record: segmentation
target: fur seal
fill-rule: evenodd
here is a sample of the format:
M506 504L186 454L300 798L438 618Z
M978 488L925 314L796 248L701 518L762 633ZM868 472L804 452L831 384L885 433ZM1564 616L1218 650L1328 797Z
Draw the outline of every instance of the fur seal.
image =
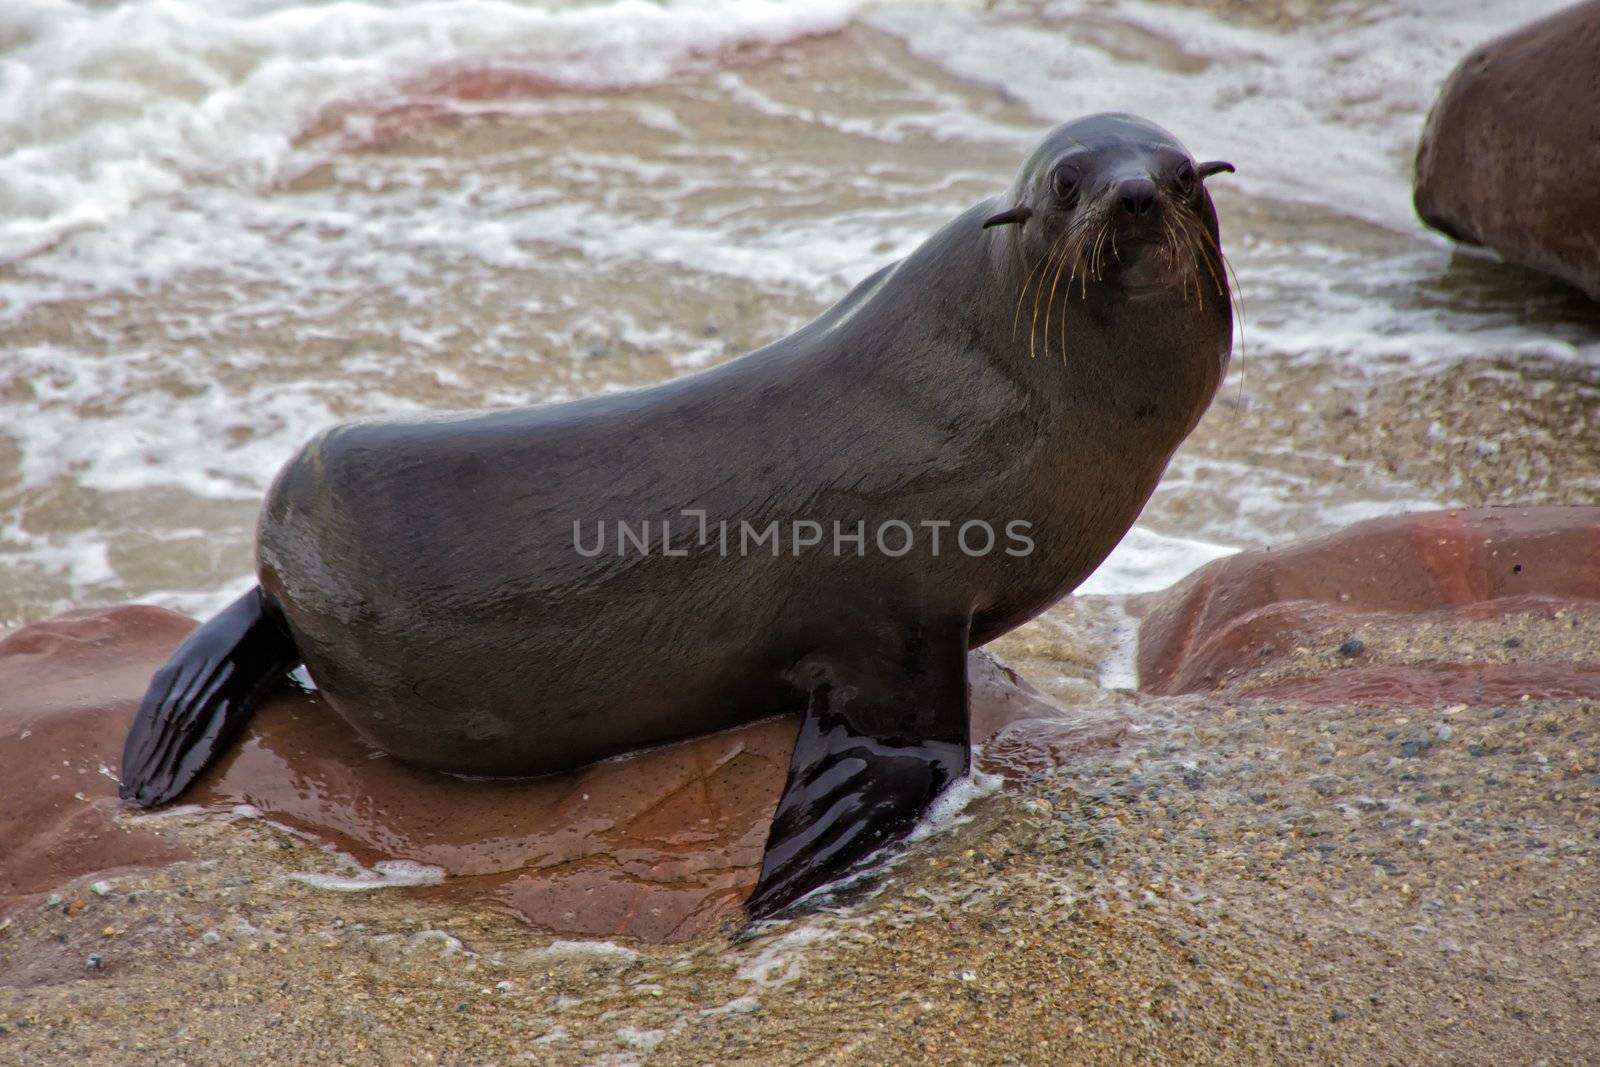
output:
M792 335L711 370L636 391L526 409L344 424L322 433L289 461L268 492L258 529L258 585L194 633L153 680L125 744L121 795L143 806L172 800L237 733L264 690L304 663L334 709L375 746L413 764L462 775L536 776L791 710L805 713L749 915L765 918L836 878L909 830L943 788L969 770L967 652L1043 611L1089 575L1131 526L1177 447L1203 414L1226 371L1234 325L1214 209L1202 182L1227 163L1197 163L1169 132L1134 116L1106 113L1057 127L1029 157L1006 194L974 206Z

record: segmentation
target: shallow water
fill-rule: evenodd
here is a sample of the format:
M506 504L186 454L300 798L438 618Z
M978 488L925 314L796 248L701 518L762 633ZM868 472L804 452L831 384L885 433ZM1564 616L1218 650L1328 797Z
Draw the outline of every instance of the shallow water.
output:
M1383 376L1413 380L1490 357L1581 367L1600 350L1600 317L1556 285L1453 250L1415 221L1409 206L1410 153L1439 81L1473 43L1555 4L1391 3L1249 9L1126 2L1021 4L623 3L571 7L459 0L412 4L25 1L0 14L0 299L0 622L29 621L75 605L141 600L204 612L249 580L255 505L280 462L321 425L359 415L531 403L651 382L724 360L788 332L964 207L1004 186L1023 153L1051 123L1093 110L1135 110L1174 130L1200 157L1232 159L1240 173L1212 181L1246 316L1233 376L1199 436L1178 457L1131 540L1084 589L1098 594L1156 589L1217 554L1422 504L1466 502L1464 489L1378 463L1355 465L1317 441L1259 433L1229 442L1238 425L1284 426L1333 387ZM1262 389L1286 373L1296 388Z

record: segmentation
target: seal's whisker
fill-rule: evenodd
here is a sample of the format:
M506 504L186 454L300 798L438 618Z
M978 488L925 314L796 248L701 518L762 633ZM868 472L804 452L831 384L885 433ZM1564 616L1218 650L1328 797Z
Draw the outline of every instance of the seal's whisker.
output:
M1081 295L1085 295L1083 290L1084 276L1088 272L1084 254L1088 244L1091 231L1090 225L1086 223L1080 229L1080 233L1074 247L1074 253L1068 280L1070 288L1075 281L1079 286Z
M1055 295L1061 275L1066 266L1067 258L1065 254L1057 264L1051 283L1049 296L1045 302L1044 345L1047 356L1049 351L1051 313L1054 307Z
M1089 221L1079 221L1075 227L1074 240L1071 250L1070 267L1068 278L1069 288L1079 277L1079 271L1084 268L1084 251L1091 233L1092 225Z
M1084 233L1084 238L1080 245L1078 259L1074 266L1074 276L1078 282L1080 290L1080 298L1086 297L1089 275L1092 269L1092 250L1099 237L1100 231L1096 228L1092 230L1086 225Z
M1197 307L1204 305L1203 285L1200 269L1200 260L1205 253L1198 243L1192 230L1180 223L1174 223L1174 237L1180 244L1181 250L1179 254L1183 260L1185 301L1191 282L1193 287Z
M1222 261L1225 272L1231 278L1230 299L1237 328L1236 346L1240 356L1240 379L1237 405L1242 405L1242 401L1247 364L1245 360L1244 323L1243 298L1237 275L1227 255L1218 247L1218 253Z
M1191 212L1184 211L1176 214L1179 225L1185 230L1196 258L1203 262L1212 280L1218 296L1230 295L1218 271L1213 252L1220 256L1220 252L1209 234Z
M1034 358L1036 354L1035 344L1038 330L1038 315L1040 300L1043 293L1045 275L1041 274L1035 293L1033 309L1030 325L1030 358ZM1071 232L1068 228L1052 246L1050 254L1045 257L1044 261L1046 272L1050 263L1064 258L1070 245L1067 240ZM1048 311L1045 321L1048 328ZM1059 248L1060 255L1056 255Z
M1069 262L1075 263L1077 250L1082 240L1077 236L1082 226L1074 226L1071 232L1075 238L1067 247L1057 266L1051 285L1050 294L1046 302L1046 311L1044 344L1047 354L1049 349L1050 312L1055 306L1055 295L1063 272L1067 267ZM1065 361L1065 344L1066 322L1064 297L1061 313L1061 341L1063 361ZM1071 272L1069 272L1068 292L1070 293Z
M1197 254L1189 229L1180 217L1169 214L1163 221L1169 256L1168 264L1171 269L1183 271L1183 283L1184 297L1186 302L1190 275L1196 273L1194 259Z
M1162 221L1163 238L1160 251L1168 271L1176 272L1182 267L1181 290L1184 303L1187 304L1189 275L1193 272L1187 260L1181 253L1186 250L1186 245L1171 220L1164 217Z
M1192 224L1192 217L1185 211L1175 225L1175 231L1186 252L1184 287L1186 300L1190 280L1193 284L1197 307L1204 304L1203 282L1200 270L1201 260L1208 258L1196 225Z
M1046 297L1044 281L1042 277L1036 292L1036 313L1038 309L1037 305L1042 305L1044 314L1044 325L1043 346L1047 355L1049 350L1050 312L1060 275L1072 258L1074 242L1070 228L1066 239L1062 244L1059 254L1053 259L1054 267L1051 280L1050 293Z
M1181 227L1186 230L1198 258L1202 259L1212 279L1219 296L1226 295L1237 331L1235 344L1241 356L1241 369L1239 395L1241 403L1244 386L1244 316L1242 295L1237 276L1227 255L1191 211L1184 211L1176 215Z
M1051 264L1058 264L1066 259L1067 250L1070 246L1070 230L1065 230L1050 247L1050 254L1046 255L1042 274L1038 275L1038 285L1034 285L1034 314L1030 319L1027 337L1027 355L1033 359L1037 353L1035 349L1038 339L1038 306L1045 296L1045 276L1050 274ZM1050 315L1046 309L1045 320L1045 353L1050 352L1050 339L1047 334L1050 329Z
M1060 341L1063 363L1066 359L1067 305L1070 301L1070 291L1082 265L1083 251L1091 234L1092 223L1078 216L1071 222L1068 234L1069 239L1058 262L1049 297L1046 301L1045 345L1047 352L1049 347L1050 313L1056 310L1060 316ZM1067 283L1059 309L1054 298L1064 273Z
M1013 342L1020 322L1020 311L1026 300L1026 294L1034 279L1041 269L1046 258L1042 257L1028 272L1022 285L1019 289L1013 316L1013 328L1011 336Z
M1037 289L1043 285L1043 280L1052 261L1061 254L1070 237L1070 232L1065 231L1055 238L1029 274L1019 295L1014 313L1013 340L1020 317L1020 311L1026 299L1028 287L1036 281L1035 305L1038 299ZM1030 336L1030 351L1033 341Z
M1094 242L1086 240L1081 261L1078 265L1082 268L1082 273L1078 275L1078 280L1081 298L1086 298L1089 275L1092 269L1092 248Z
M1022 287L1019 291L1013 319L1012 341L1014 341L1017 328L1020 321L1020 310L1025 300L1028 288L1036 275L1041 275L1042 270L1052 257L1056 249L1066 238L1068 234L1064 232L1052 244L1046 255L1037 262L1027 276Z
M1114 233L1108 221L1103 221L1093 249L1092 258L1092 265L1094 273L1094 278L1097 282L1103 279L1105 266L1104 254L1106 238L1111 235L1114 252L1115 244Z

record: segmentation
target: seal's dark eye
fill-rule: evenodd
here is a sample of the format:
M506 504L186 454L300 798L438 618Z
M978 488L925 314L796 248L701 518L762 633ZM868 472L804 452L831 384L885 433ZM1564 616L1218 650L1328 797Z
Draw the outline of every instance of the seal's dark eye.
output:
M1078 168L1070 164L1064 164L1055 168L1051 176L1053 194L1061 201L1063 206L1070 207L1077 199L1081 177Z
M1174 174L1173 181L1175 190L1179 196L1186 199L1194 194L1197 186L1197 174L1192 163L1186 160L1179 164Z

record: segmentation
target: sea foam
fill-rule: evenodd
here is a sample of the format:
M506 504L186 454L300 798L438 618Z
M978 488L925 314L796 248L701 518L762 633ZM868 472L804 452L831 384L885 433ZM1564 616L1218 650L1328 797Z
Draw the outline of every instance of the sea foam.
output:
M8 0L0 15L0 223L0 261L15 259L82 228L110 223L147 197L173 194L194 182L217 181L255 189L273 182L291 157L299 130L318 110L442 64L506 59L550 82L588 88L646 84L665 77L699 55L838 30L858 7L852 0L625 0L588 6L535 5L498 0L436 0L420 3L269 3L262 0L135 0L110 6L54 0Z

